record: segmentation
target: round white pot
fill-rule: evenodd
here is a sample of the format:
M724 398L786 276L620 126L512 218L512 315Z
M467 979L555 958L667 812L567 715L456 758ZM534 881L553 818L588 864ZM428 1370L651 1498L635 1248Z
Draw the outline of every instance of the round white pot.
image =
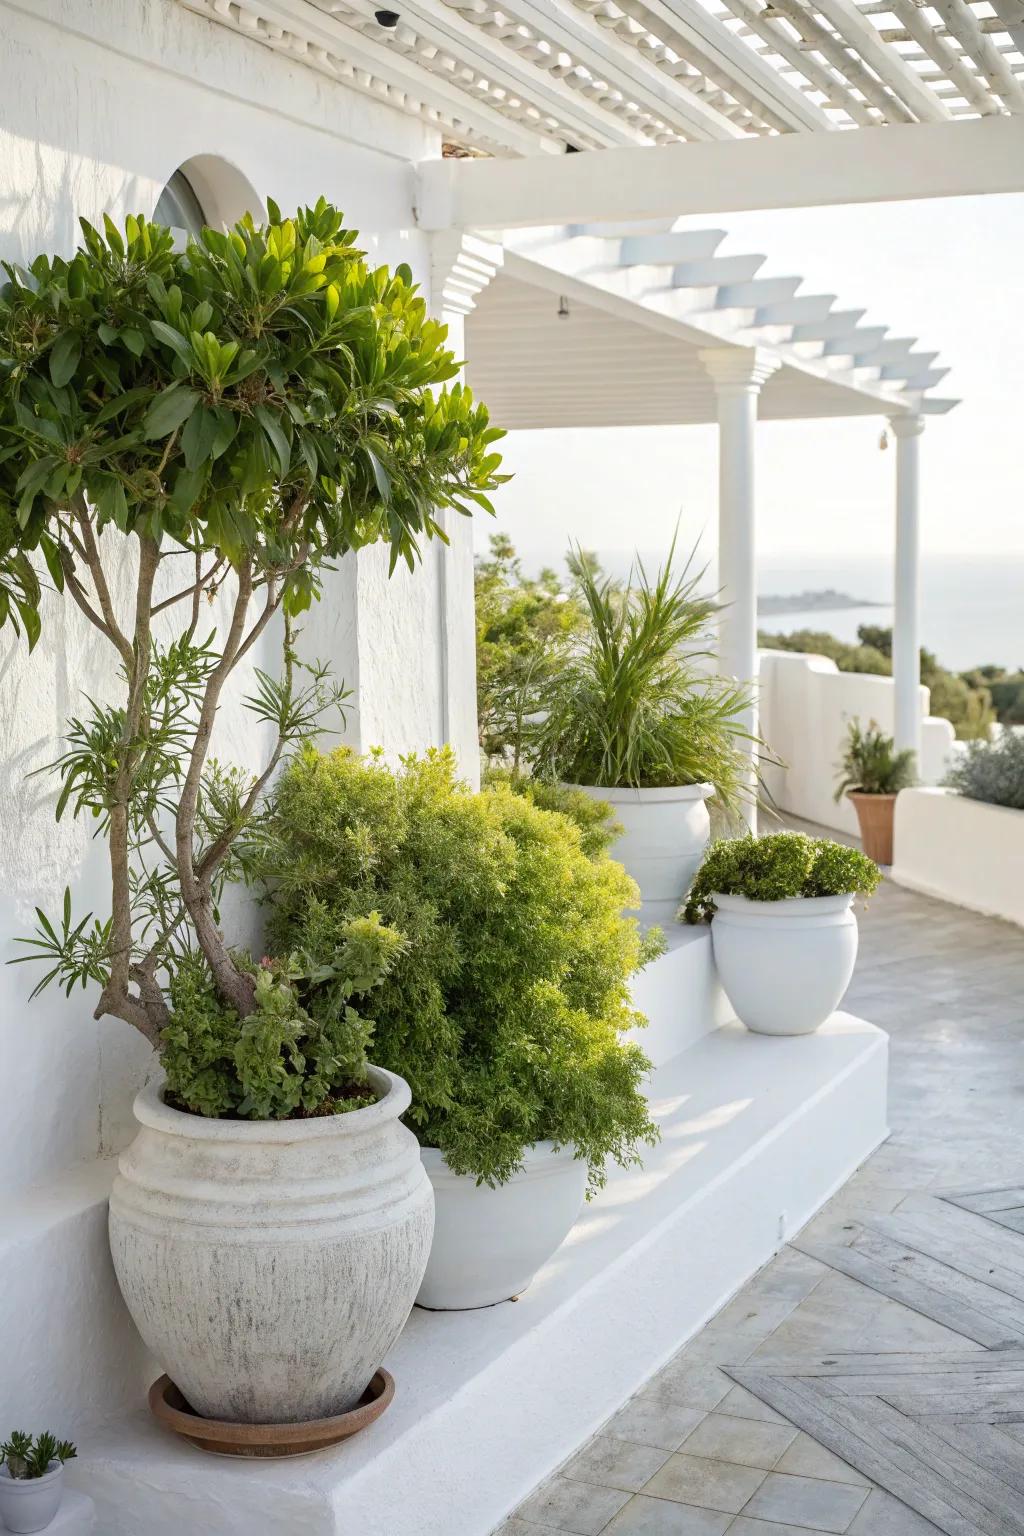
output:
M43 1530L51 1524L59 1510L63 1495L64 1466L57 1460L50 1462L48 1471L39 1479L11 1479L6 1465L0 1467L0 1519L9 1531L15 1533L31 1533Z
M110 1201L110 1244L121 1292L143 1339L194 1409L204 1416L253 1423L289 1423L336 1415L354 1407L408 1317L426 1265L433 1225L433 1196L413 1134L399 1122L412 1097L404 1079L371 1066L369 1079L382 1096L373 1106L343 1114L307 1119L257 1122L205 1119L167 1107L157 1086L146 1087L134 1102L140 1133L121 1158Z
M810 1033L824 1023L840 1002L850 982L857 954L858 933L852 895L788 899L772 902L752 901L742 896L714 894L717 911L711 923L714 956L722 985L739 1019L752 1031L779 1036Z
M714 793L714 786L706 783L679 787L642 789L630 788L607 789L591 786L577 786L592 798L610 803L624 830L609 850L638 884L646 918L657 921L671 921L688 891L710 841L710 821L706 802Z
M436 1212L434 1238L424 1279L416 1300L420 1306L440 1310L471 1309L493 1305L519 1295L528 1286L539 1268L561 1244L578 1217L584 1201L588 1176L587 1161L575 1158L573 1146L556 1150L552 1142L541 1142L525 1151L523 1169L504 1184L494 1188L477 1184L474 1177L453 1173L439 1149L421 1148L421 1157L434 1189Z

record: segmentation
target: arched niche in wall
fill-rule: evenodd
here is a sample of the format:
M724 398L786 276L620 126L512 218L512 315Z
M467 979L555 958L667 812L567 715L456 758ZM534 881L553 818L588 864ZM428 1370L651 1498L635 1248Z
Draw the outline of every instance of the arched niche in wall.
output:
M231 227L248 212L259 222L267 218L264 205L250 182L236 166L216 155L198 155L188 159L171 174L154 209L154 220L186 234L197 235L204 224L215 227Z

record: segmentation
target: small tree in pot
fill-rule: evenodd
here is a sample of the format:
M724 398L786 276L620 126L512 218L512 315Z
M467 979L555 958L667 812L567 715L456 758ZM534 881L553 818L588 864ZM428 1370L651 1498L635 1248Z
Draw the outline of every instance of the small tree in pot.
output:
M281 1177L265 1205L288 1207L289 1187L317 1163L312 1142L376 1127L383 1164L408 1092L398 1080L364 1068L365 1030L351 1001L381 979L401 940L379 927L354 934L317 1018L300 1008L295 985L304 957L262 969L231 949L219 925L218 896L280 760L341 697L322 666L303 667L295 650L293 622L319 593L324 567L347 552L380 541L412 568L422 539L441 534L439 507L469 514L501 479L486 411L460 385L433 395L458 369L407 270L368 269L336 210L322 201L286 220L271 203L269 224L211 231L176 253L170 231L134 217L102 234L84 223L85 243L72 259L39 257L28 271L10 266L0 300L0 617L36 644L43 610L35 557L110 647L119 668L118 697L70 724L56 811L93 816L109 847L111 914L107 918L45 917L31 948L49 967L42 983L99 984L97 1014L118 1016L167 1053L178 1103L207 1117L232 1116L209 1131L151 1091L139 1097L144 1132L125 1160L111 1206L115 1264L139 1328L201 1412L256 1419L318 1417L357 1399L411 1303L429 1239L429 1193L406 1157L406 1190L389 1206L408 1227L409 1273L374 1277L379 1295L391 1291L358 1350L337 1331L324 1343L307 1324L316 1313L301 1285L317 1266L308 1244L291 1244L292 1263L246 1270L235 1241L227 1254L187 1239L188 1221L210 1219L181 1183L172 1223L161 1231L155 1215L162 1160L224 1160L265 1136ZM255 770L221 766L210 754L215 720L231 675L272 642L280 646L280 670L256 672L248 706L272 737L266 760ZM249 1377L240 1382L224 1280L236 1262L251 1325ZM159 1304L175 1290L225 1296L205 1338L188 1337L180 1318L217 1309ZM314 1114L327 1128L279 1135L237 1122ZM292 1367L260 1372L260 1342L281 1362L290 1351L273 1329L296 1313ZM347 1247L341 1208L333 1219L339 1265L378 1261ZM218 1222L248 1231L244 1217L225 1191ZM332 1111L351 1107L353 1087L364 1094L346 1129ZM327 1332L336 1287L324 1265ZM118 600L126 568L132 573L130 603ZM223 1265L216 1285L198 1259ZM204 635L207 603L222 622Z
M840 766L840 775L834 797L837 802L846 794L857 814L865 853L879 864L891 865L893 858L893 826L896 794L915 782L914 754L909 748L896 752L893 738L882 732L873 720L864 730L857 718L849 723Z

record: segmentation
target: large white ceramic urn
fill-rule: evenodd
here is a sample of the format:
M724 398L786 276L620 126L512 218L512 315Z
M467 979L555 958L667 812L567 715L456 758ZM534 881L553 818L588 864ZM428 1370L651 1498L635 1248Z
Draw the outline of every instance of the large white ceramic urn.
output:
M692 785L652 788L606 788L574 785L596 800L606 801L612 808L623 830L608 852L622 864L640 888L643 918L648 922L671 923L702 861L710 839L710 818L706 803L714 794L714 785L706 783Z
M110 1202L110 1245L121 1292L146 1344L194 1409L203 1416L249 1423L290 1423L337 1415L355 1406L407 1318L424 1273L433 1233L434 1199L414 1135L399 1121L410 1102L410 1088L399 1076L371 1067L370 1080L380 1096L374 1105L340 1115L281 1121L208 1120L166 1106L159 1085L142 1090L134 1106L141 1131L120 1160Z

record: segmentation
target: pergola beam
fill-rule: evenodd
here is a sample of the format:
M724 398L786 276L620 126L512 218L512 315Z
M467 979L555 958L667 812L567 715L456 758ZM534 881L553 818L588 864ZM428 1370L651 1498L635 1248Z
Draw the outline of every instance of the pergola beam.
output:
M724 142L673 144L649 148L621 148L570 155L501 160L450 159L422 162L418 172L417 219L423 229L459 228L496 229L539 225L660 219L758 209L804 207L1024 191L1024 115L998 116L958 122L902 125L854 132L791 134Z

